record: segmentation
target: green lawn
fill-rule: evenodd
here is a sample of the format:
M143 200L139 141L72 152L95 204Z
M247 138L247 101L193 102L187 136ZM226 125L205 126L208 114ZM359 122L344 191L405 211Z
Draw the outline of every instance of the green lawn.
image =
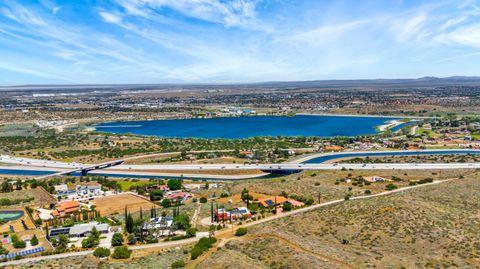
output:
M130 190L130 188L138 186L143 186L148 185L149 182L147 181L132 181L120 180L122 181L117 181L118 185L121 187L122 191L126 191Z

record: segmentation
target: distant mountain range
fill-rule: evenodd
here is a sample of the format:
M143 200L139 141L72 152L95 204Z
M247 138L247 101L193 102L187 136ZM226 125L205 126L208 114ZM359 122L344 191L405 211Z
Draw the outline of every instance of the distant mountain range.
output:
M253 89L258 88L334 88L345 87L349 88L354 87L368 87L377 88L382 87L386 88L409 87L427 87L450 86L458 85L459 86L480 86L480 77L453 76L444 78L434 77L426 77L411 79L369 79L347 80L323 80L301 81L276 81L252 83L211 84L206 83L190 84L172 84L168 83L162 84L102 84L55 85L29 85L7 86L0 86L0 91L40 91L45 90L50 91L61 90L65 90L69 91L78 89L85 90L97 90L97 91L118 89L123 90L135 90L172 89L208 89L231 88Z

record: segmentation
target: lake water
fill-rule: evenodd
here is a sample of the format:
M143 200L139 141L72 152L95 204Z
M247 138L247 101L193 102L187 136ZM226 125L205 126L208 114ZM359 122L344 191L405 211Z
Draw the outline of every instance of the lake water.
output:
M121 134L126 133L142 135L165 137L194 138L220 138L239 139L260 136L317 136L324 137L347 136L370 135L377 133L376 127L382 125L387 121L399 118L367 117L299 115L294 117L280 116L227 117L207 119L156 120L148 121L131 121L102 123L95 126L98 131Z
M452 154L457 155L462 154L460 155L473 154L480 154L480 150L471 150L465 149L467 150L458 149L460 150L437 150L431 151L427 150L415 151L386 152L354 152L338 153L330 154L318 157L306 161L303 163L311 163L313 164L318 163L322 163L333 160L342 158L365 157L379 157L402 156L407 156L430 155L448 155Z

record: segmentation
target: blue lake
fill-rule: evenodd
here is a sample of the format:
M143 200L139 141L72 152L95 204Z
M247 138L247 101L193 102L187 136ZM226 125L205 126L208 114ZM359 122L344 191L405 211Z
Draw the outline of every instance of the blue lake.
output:
M98 131L113 133L128 133L138 135L143 135L165 137L194 138L220 138L239 139L260 136L317 136L324 137L347 136L372 135L377 133L376 127L382 125L387 121L399 118L367 117L299 115L294 117L280 116L227 117L207 119L156 120L148 121L131 121L102 123L94 126Z

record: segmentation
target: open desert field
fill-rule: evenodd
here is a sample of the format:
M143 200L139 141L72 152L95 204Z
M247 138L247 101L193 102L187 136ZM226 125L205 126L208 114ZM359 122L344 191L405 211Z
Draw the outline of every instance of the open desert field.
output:
M228 242L218 251L199 264L197 268L478 268L480 264L480 234L478 228L480 224L480 201L477 196L480 189L480 172L474 174L466 175L464 179L455 179L444 183L365 200L353 200L305 213L288 217L250 228L248 235Z
M131 194L118 194L120 195L115 195L98 198L91 203L95 205L102 215L110 215L124 212L125 207L127 207L128 211L133 212L139 211L142 207L143 210L149 210L152 206L159 207L150 201Z
M408 186L411 181L416 181L428 178L436 180L460 177L472 172L467 170L366 170L339 171L307 171L300 173L277 178L256 180L258 179L249 180L235 181L227 185L227 188L233 195L238 194L245 188L252 192L268 195L280 195L283 191L288 195L295 195L314 199L315 203L318 203L318 196L320 193L321 202L343 198L347 194L353 196L364 195L368 189L372 194L384 191L388 184L393 184L398 187ZM383 182L371 183L370 185L362 184L357 184L356 178L364 176L380 176L390 181ZM396 181L392 180L393 177Z

